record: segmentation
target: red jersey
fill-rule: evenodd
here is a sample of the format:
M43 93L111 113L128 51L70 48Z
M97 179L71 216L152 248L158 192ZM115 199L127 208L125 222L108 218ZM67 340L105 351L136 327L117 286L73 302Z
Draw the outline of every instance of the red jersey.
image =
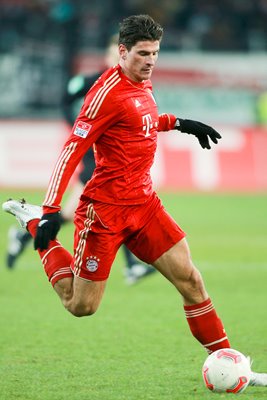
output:
M69 180L86 151L94 144L96 167L92 177L85 186L83 196L111 204L131 205L144 203L153 192L150 170L153 163L157 144L157 137L158 131L167 131L173 129L176 117L170 114L159 115L156 103L152 93L152 86L150 80L140 83L132 81L122 73L121 67L118 65L107 70L96 82L86 95L85 100L71 133L63 148L51 178L44 204L44 212L49 212L49 207L60 208L60 203L64 192L68 184Z

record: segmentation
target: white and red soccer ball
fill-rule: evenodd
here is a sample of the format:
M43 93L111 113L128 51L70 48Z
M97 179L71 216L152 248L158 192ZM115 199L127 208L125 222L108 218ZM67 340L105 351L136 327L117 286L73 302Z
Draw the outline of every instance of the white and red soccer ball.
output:
M221 349L214 352L207 357L202 368L202 374L206 387L213 392L240 393L244 391L248 385L250 380L251 372L250 362L243 354L236 350L228 348Z

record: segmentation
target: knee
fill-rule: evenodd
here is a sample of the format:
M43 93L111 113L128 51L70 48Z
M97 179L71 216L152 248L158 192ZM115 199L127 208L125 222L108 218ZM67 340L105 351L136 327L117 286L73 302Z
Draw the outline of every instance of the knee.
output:
M174 274L173 284L184 297L189 297L193 295L194 297L194 293L202 293L204 289L204 285L203 280L201 274L198 270L192 263L193 262L189 261L182 265L180 263L180 268L177 269Z
M181 286L178 290L180 289L180 293L182 294L185 304L190 305L200 303L207 299L208 295L206 291L202 277L199 271L195 268L193 268L188 278Z
M90 316L94 314L97 310L97 306L93 305L95 304L83 303L71 302L67 304L65 304L65 307L73 316L77 317Z
M198 288L202 286L203 282L202 277L199 271L194 267L193 267L190 272L188 277L188 281L189 281L192 287Z
M198 287L202 285L202 277L200 273L196 267L194 265L190 257L184 257L184 259L180 260L178 264L176 264L172 271L173 272L174 282L172 283L177 283L179 284L183 283L188 285L191 287Z

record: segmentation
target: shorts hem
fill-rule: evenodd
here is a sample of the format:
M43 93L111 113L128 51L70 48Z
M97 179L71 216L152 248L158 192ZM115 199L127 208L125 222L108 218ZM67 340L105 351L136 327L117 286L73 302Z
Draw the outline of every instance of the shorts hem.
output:
M96 282L99 281L104 281L108 279L108 277L95 277L90 276L90 277L82 271L81 272L80 274L75 273L71 267L71 269L72 271L74 276L83 280L88 281Z
M159 255L154 259L149 261L145 261L149 264L152 264L153 266L153 263L159 259L162 255L168 251L174 246L178 243L183 239L186 237L186 233L184 233L183 236L182 236L176 241L169 246L168 247L168 248L163 250L160 255Z

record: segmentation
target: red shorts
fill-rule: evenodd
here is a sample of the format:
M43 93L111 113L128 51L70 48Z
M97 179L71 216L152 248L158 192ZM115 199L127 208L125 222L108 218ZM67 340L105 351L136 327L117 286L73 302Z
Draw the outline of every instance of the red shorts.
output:
M112 264L118 250L123 243L141 260L149 264L151 264L185 236L185 232L181 229L173 219L166 211L158 197L154 194L146 203L139 205L115 205L82 198L77 209L74 221L75 225L74 248L74 255L71 267L74 275L78 276L87 280L97 281L106 280L109 275Z

